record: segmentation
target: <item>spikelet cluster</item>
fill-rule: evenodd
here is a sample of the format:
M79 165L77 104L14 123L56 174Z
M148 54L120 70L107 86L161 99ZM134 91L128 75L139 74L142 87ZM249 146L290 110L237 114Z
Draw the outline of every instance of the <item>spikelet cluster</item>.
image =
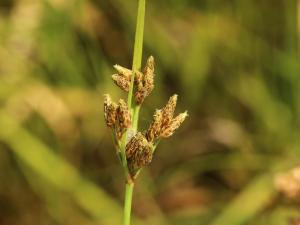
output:
M166 105L163 109L157 110L156 111L153 117L153 120L148 129L146 132L146 137L148 141L152 142L160 138L167 138L171 136L172 136L176 129L178 129L188 115L187 112L181 113L173 119L176 106L177 102L177 95L172 95Z
M142 104L146 97L151 93L154 88L154 60L153 56L150 56L147 61L145 66L143 70L143 72L137 71L133 74L135 74L134 78L135 90L134 97L137 104ZM118 73L112 75L112 78L115 84L119 87L124 91L128 92L130 88L130 85L133 73L132 71L126 68L119 65L115 65L114 67Z
M142 133L138 132L135 136L133 136L127 144L126 147L126 156L128 167L130 174L134 177L137 171L141 168L147 165L151 162L153 154L153 146L151 142L150 144Z
M114 135L117 139L118 151L122 153L120 142L124 133L127 131L125 147L125 156L129 173L133 181L140 170L143 167L148 165L152 160L154 150L154 146L158 143L157 141L162 138L168 138L175 132L187 117L187 112L181 113L174 118L174 114L177 102L177 95L173 95L162 109L156 110L153 117L153 120L148 129L142 133L140 132L129 133L135 129L131 129L131 114L125 101L121 99L116 103L112 101L109 95L104 95L104 117L107 126L112 129ZM118 73L112 75L113 82L124 91L128 92L131 86L131 82L134 82L134 97L136 105L141 105L145 99L154 90L154 59L151 55L147 61L143 71L133 71L119 65L115 65L114 67Z
M137 76L136 82L137 86L136 91L134 96L137 103L138 104L142 104L146 97L150 95L154 88L154 60L153 56L150 56L147 61L147 62L143 71L143 73L138 72L136 78Z
M104 117L106 124L109 128L113 129L118 139L120 140L125 131L131 126L131 116L127 105L123 99L119 100L118 104L114 103L111 99L111 97L107 94L105 95L104 96Z

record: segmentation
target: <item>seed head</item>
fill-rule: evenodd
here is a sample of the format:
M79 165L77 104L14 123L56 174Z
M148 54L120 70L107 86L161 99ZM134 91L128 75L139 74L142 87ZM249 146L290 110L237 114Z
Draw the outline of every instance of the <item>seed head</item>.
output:
M112 102L112 101L109 95L107 94L105 94L104 97L104 115L105 121L107 126L111 128L115 125L117 117L117 107L118 107L116 103Z
M153 147L151 143L149 143L143 134L139 132L134 136L131 139L127 144L126 147L126 155L127 163L129 171L133 178L137 171L137 170L147 165L151 162L153 154Z

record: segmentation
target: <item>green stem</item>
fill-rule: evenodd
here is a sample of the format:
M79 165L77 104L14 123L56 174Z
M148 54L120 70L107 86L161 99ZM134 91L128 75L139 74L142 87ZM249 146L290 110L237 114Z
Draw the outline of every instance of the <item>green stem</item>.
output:
M145 10L146 0L139 0L138 5L138 9L137 20L135 38L134 46L133 61L132 70L134 75L141 67L142 58L143 44L144 26ZM128 97L128 107L132 109L132 101L134 85L134 77L136 76L132 76L131 81Z
M141 69L142 56L143 46L144 26L145 14L146 0L139 0L138 3L137 21L136 28L134 47L133 60L132 70L133 74L128 95L128 107L132 114L132 129L135 133L137 131L139 115L140 106L135 104L133 100L134 80L136 72ZM126 184L125 196L124 205L124 214L123 225L130 225L131 207L132 200L132 196L134 184L132 180L128 171L125 151L127 138L128 134L128 130L124 136L125 136L122 140L122 145L121 143L122 148L123 160L123 166L125 171L126 179L127 183Z
M140 105L138 105L134 107L133 112L133 122L132 126L135 133L136 133L138 126L139 113L140 109Z
M132 183L128 184L127 182L126 185L125 197L124 208L124 216L123 225L130 225L131 209L132 201L132 197L134 184Z

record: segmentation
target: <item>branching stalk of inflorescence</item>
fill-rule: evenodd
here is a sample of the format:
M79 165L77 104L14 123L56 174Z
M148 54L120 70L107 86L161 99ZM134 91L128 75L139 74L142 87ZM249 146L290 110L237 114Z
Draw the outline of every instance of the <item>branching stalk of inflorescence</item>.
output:
M128 92L128 98L127 103L121 98L118 103L113 102L108 94L105 95L104 104L104 114L106 125L111 129L116 150L124 171L126 184L124 206L124 210L123 225L130 225L131 206L134 183L140 172L143 167L148 165L152 160L153 154L157 146L161 139L170 137L181 124L187 116L187 112L182 113L173 118L177 100L177 95L172 95L164 108L155 111L152 122L148 128L142 132L138 132L138 124L140 107L146 98L152 91L154 87L154 58L150 55L142 72L141 71L144 27L146 0L138 0L138 8L136 29L132 69L128 69L119 65L113 66L118 73L111 76L116 85L126 92Z

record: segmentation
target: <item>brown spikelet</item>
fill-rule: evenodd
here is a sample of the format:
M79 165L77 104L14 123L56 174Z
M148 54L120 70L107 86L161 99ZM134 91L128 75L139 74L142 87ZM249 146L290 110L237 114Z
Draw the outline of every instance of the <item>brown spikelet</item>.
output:
M162 129L160 136L162 138L167 138L173 135L174 131L180 127L180 126L184 121L188 115L187 112L185 112L178 115L178 116L173 119L172 120L167 126Z
M123 90L127 92L129 91L130 84L130 80L129 80L125 77L121 76L117 74L114 74L113 73L112 78L115 84L121 88Z
M155 139L159 137L160 135L162 123L162 111L160 110L156 110L154 115L153 118L154 119L149 128L146 132L146 137L149 142L153 142L154 140Z
M144 69L142 74L139 72L136 73L135 82L137 86L135 95L135 99L137 103L138 104L142 104L146 97L150 95L154 88L154 60L153 56L150 56L147 61Z
M104 97L104 115L105 121L107 126L111 128L115 125L117 117L117 104L113 102L108 94L105 94Z
M133 178L138 169L142 168L142 167L147 165L151 162L153 153L153 148L152 144L148 142L144 135L139 132L133 137L131 139L127 144L126 147L126 156L128 168L130 173Z
M153 56L150 56L147 61L146 65L143 72L144 72L144 85L147 90L148 94L149 95L152 91L154 88L154 60Z
M170 97L166 105L162 110L162 114L163 119L162 124L163 122L162 126L167 126L171 121L173 117L177 102L177 99L178 97L175 93L174 95Z
M145 76L153 76L154 72L154 65L155 67L154 57L152 56L150 56L147 60L144 70L144 72L143 70Z
M117 70L118 74L119 75L125 78L130 81L132 75L132 71L126 68L119 65L114 65L114 68Z
M147 95L148 93L146 88L144 87L139 87L141 88L137 88L137 90L135 94L134 95L136 103L139 105L143 103L145 99L148 95Z
M182 113L177 116L178 117L173 118L177 102L177 96L176 94L172 96L171 96L166 105L163 109L159 110L156 110L155 114L154 115L154 119L145 134L146 137L149 142L152 142L159 138L167 138L171 136L172 136L176 129L178 129L180 126L184 121L188 115L187 112Z
M118 127L119 132L118 136L121 137L123 133L124 133L126 129L130 127L131 123L131 118L130 113L128 107L126 103L123 99L120 99L118 105L117 111Z

